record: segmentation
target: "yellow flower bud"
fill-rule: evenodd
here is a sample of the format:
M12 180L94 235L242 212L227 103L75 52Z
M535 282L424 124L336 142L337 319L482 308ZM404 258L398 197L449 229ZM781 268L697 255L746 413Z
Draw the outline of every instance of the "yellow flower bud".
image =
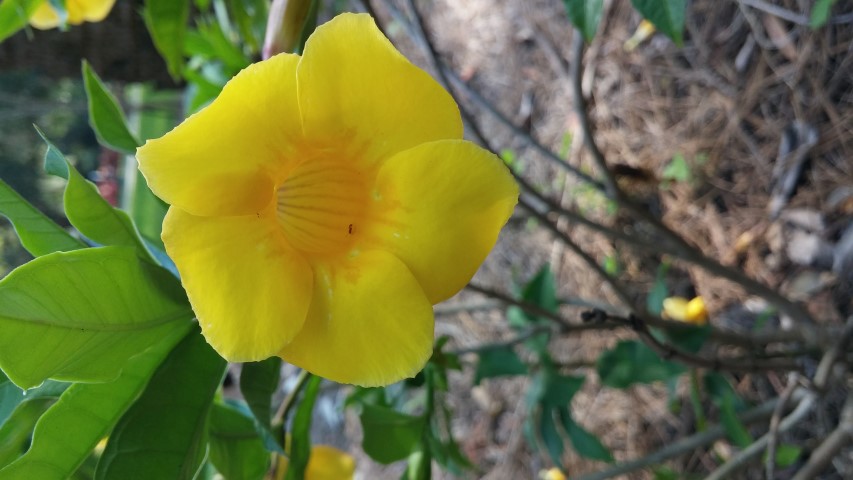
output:
M697 296L691 300L681 297L670 297L664 300L663 305L663 317L672 320L698 325L704 325L707 321L707 312L702 297Z

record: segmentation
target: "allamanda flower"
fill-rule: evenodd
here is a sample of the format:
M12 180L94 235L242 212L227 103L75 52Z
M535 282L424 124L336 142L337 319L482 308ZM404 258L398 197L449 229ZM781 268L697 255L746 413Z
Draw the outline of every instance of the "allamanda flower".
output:
M315 374L343 383L385 385L416 374L431 354L434 321L431 306L457 293L470 279L489 252L517 202L518 188L498 158L462 138L461 116L451 97L430 77L399 54L367 15L343 14L317 29L305 45L304 56L281 54L246 68L231 80L213 103L159 139L151 140L137 151L140 167L153 191L171 205L162 229L167 252L175 262L206 339L226 360L255 361L276 355Z
M354 477L355 469L355 459L345 452L333 447L325 445L313 445L311 449L304 476L304 480L350 480ZM284 480L286 476L289 465L288 457L278 456L278 462L275 471L275 480Z
M116 0L66 0L67 23L73 25L77 25L81 24L85 21L92 22L98 22L104 19L110 12ZM62 22L57 12L51 5L49 0L43 0L29 18L29 23L34 27L40 29L49 29L58 27Z

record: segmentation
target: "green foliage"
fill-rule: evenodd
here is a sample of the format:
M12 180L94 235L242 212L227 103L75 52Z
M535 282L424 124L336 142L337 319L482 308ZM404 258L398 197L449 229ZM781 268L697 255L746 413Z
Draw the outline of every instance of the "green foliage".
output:
M659 30L665 34L670 38L679 46L683 46L683 34L687 1L685 0L632 0L633 6L648 20Z
M562 0L565 6L570 20L574 26L580 30L586 42L592 41L600 22L603 8L603 0Z
M109 381L116 377L130 358L174 332L186 331L192 314L178 282L166 271L138 259L132 249L120 247L105 247L55 253L40 257L15 270L0 282L0 325L4 334L0 337L0 365L10 379L23 388L32 388L48 378L76 381Z
M608 462L612 462L613 458L610 452L600 441L597 437L583 428L575 422L566 408L560 408L558 411L562 425L571 442L574 449L581 455L587 458Z
M207 445L207 419L214 395L222 380L226 363L206 342L196 329L177 345L154 374L142 395L121 419L114 429L99 463L96 475L97 480L129 478L164 478L180 480L195 478L204 458Z
M179 78L183 67L183 44L189 16L189 0L145 0L143 16L155 46L166 62L169 71L173 78Z
M795 445L786 444L777 445L775 462L778 467L782 468L786 468L794 464L798 460L802 453L802 448Z
M810 22L811 28L818 29L824 26L827 22L832 8L836 2L836 0L816 0L811 9Z
M231 406L222 404L214 404L210 413L209 426L210 450L210 461L227 480L260 480L264 478L269 464L270 456L263 443L256 433L253 420L245 416L237 409Z
M0 470L20 456L26 450L36 423L44 412L54 403L55 399L42 397L20 404L11 413L6 422L0 426L0 437L3 441L0 445Z
M3 0L0 4L0 42L1 42L26 26L29 18L32 13L41 2L43 0Z
M597 364L597 370L603 384L616 388L625 388L636 383L649 383L666 380L679 375L685 372L685 368L678 364L661 359L651 348L638 341L621 341L613 349L603 353L599 358Z
M283 445L279 444L271 428L271 397L279 385L281 364L281 360L277 356L263 361L244 363L241 370L240 379L240 389L254 418L255 425L263 440L263 445L270 451L284 455Z
M106 89L101 80L85 59L82 64L82 72L88 100L89 124L95 132L100 142L104 145L120 152L131 155L135 154L137 147L141 145L128 128L126 120L115 97Z
M663 306L663 301L668 297L669 293L666 281L666 276L670 266L669 262L662 262L658 267L655 280L652 288L646 300L646 307L649 312L656 316L660 316L662 314Z
M312 374L307 382L303 396L294 416L291 432L291 441L288 447L290 455L287 474L284 480L299 480L304 478L309 459L312 446L310 436L312 413L322 379Z
M748 446L754 440L748 431L742 423L737 417L737 412L741 410L745 407L745 403L739 397L730 383L724 376L716 372L712 372L705 375L703 383L713 403L719 408L721 424L724 428L729 439L736 445L740 447Z
M692 174L689 166L683 155L679 154L675 154L662 173L662 178L666 180L681 182L689 182L692 178Z
M6 480L66 480L88 456L94 447L110 430L124 413L144 390L150 377L172 349L184 335L186 331L173 331L163 335L159 342L130 360L115 381L107 383L75 383L64 392L57 403L51 406L40 418L35 428L30 448L25 454L1 470L0 477Z
M360 416L361 423L364 433L363 450L372 458L380 463L387 464L404 459L409 456L420 442L424 428L425 422L423 417L403 414L390 408L373 405L364 404Z
M84 248L85 244L71 235L24 199L7 184L0 179L0 214L8 218L11 222L24 248L34 256L39 256L59 251L66 251Z
M497 347L479 351L479 360L475 374L474 383L479 384L483 379L509 375L518 375L527 373L527 367L520 359L511 347Z
M153 261L134 224L126 213L111 206L99 193L96 186L84 178L68 161L61 152L45 136L36 126L37 130L47 144L45 156L45 170L51 174L68 180L63 197L66 216L71 224L86 237L102 245L134 246L140 256Z

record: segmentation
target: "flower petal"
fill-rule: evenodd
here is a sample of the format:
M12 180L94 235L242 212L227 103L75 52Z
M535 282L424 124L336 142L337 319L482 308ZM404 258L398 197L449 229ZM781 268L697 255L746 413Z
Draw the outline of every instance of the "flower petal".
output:
M149 141L137 151L140 168L154 193L167 202L193 215L255 215L273 200L275 183L298 159L294 144L302 134L296 97L295 71L299 56L282 54L268 60L251 65L230 80L214 102L189 118L162 138Z
M45 30L58 27L61 22L59 16L55 10L53 9L48 0L44 0L29 17L29 23L35 28Z
M432 350L434 320L431 307L418 283L402 262L387 252L370 251L345 259L336 265L315 265L314 296L303 330L278 353L285 360L318 375L337 382L369 386L386 385L415 375L429 358Z
M308 311L313 287L311 266L282 239L279 227L272 214L235 217L198 217L171 207L163 223L163 239L168 253L174 261L207 341L221 355L229 361L257 361L273 356L300 331Z
M98 22L104 20L110 12L116 0L77 0L77 3L84 4L82 17L89 22ZM73 2L68 0L68 6Z
M316 29L307 42L297 72L300 104L306 136L321 141L344 136L363 148L362 153L366 159L375 161L427 141L462 137L462 124L458 109L451 96L433 79L402 56L379 30L370 16L365 14L343 14Z
M379 171L373 196L375 200L370 216L382 220L369 223L366 237L383 245L406 264L424 289L431 303L437 303L452 296L467 284L496 242L500 230L511 215L518 198L518 187L501 161L491 153L467 141L447 140L424 144L398 154L387 161Z

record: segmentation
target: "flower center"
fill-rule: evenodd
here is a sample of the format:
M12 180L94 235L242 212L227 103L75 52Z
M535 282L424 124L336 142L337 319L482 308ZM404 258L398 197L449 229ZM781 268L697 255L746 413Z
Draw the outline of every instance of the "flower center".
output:
M361 172L348 168L337 161L317 159L307 161L296 167L282 184L277 188L277 218L283 229L286 237L293 247L305 253L318 254L338 254L348 251L357 237L365 214L366 196L365 181Z

